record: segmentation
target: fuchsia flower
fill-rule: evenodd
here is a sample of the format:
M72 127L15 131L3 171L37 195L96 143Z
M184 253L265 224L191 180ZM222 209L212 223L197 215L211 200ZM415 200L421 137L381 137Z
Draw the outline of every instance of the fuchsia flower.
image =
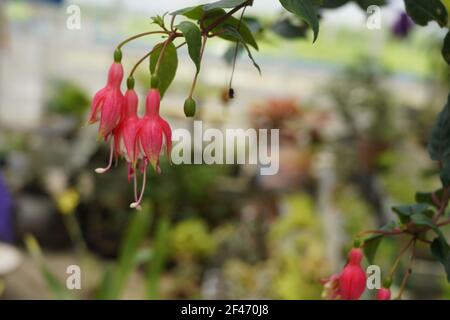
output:
M352 248L348 256L348 262L341 272L332 276L324 281L324 297L330 299L358 300L364 292L366 284L366 276L364 271L361 266L361 262L363 254L360 248Z
M361 266L361 262L363 255L362 250L358 248L352 248L348 256L348 262L342 271L339 278L340 292L341 297L346 300L356 300L360 298L364 291L366 286L366 275L364 271Z
M378 291L377 296L377 300L390 300L391 298L391 294L390 289L386 288L380 288Z
M125 93L121 119L119 123L113 132L114 140L114 145L116 156L121 155L134 167L136 166L138 151L136 143L136 136L139 123L139 119L137 114L138 104L138 97L136 93L133 89L129 89Z
M123 101L123 96L120 88L123 77L123 68L120 62L114 62L110 67L106 86L96 93L93 100L89 117L88 124L92 124L100 120L99 131L99 137L100 137L106 140L120 120Z
M160 171L159 166L159 157L162 147L164 136L167 157L170 161L171 143L171 129L168 123L159 115L160 101L160 94L158 90L154 89L150 89L146 99L146 111L145 115L141 121L137 134L137 138L136 139L138 146L143 154L158 173Z
M171 137L172 133L169 124L159 115L160 103L160 92L156 89L150 89L146 98L146 109L145 116L140 121L136 135L136 144L140 151L140 154L143 158L143 186L139 198L129 206L135 208L139 206L143 196L145 189L146 169L149 163L150 163L157 172L160 173L159 160L164 138L166 149L166 153L169 161L172 143Z

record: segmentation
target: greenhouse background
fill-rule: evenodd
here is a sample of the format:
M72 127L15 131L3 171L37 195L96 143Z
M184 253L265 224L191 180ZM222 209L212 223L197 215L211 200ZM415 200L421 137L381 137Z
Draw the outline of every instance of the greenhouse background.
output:
M415 190L437 189L440 181L425 148L434 119L446 100L450 78L439 50L444 33L434 24L422 29L405 20L403 1L393 1L381 10L381 29L366 28L367 13L354 4L323 12L320 36L313 45L310 36L289 39L280 27L283 17L281 5L271 0L256 1L253 12L271 32L261 36L259 51L253 54L262 70L261 76L243 54L239 57L233 83L235 99L227 98L227 87L231 71L229 42L213 39L205 55L197 91L198 112L195 119L212 128L237 128L280 129L279 173L273 176L261 176L256 165L170 165L164 161L161 174L151 173L141 213L129 208L130 191L125 167L118 167L107 176L96 175L93 169L102 166L109 153L107 144L96 142L96 128L85 125L92 96L103 85L114 47L124 38L141 30L152 30L151 16L202 2L196 1L1 1L0 12L0 299L322 299L322 280L343 266L353 238L360 230L377 228L393 218L392 205L414 201ZM404 297L414 299L447 299L450 293L442 266L432 259L427 246L418 246L417 259ZM186 50L180 50L178 74L163 101L162 113L173 128L193 129L193 120L184 118L183 105L195 69ZM126 70L157 42L157 38L142 38L124 49ZM396 242L384 240L375 260L383 271L395 257ZM80 266L82 283L79 291L66 288L67 267ZM148 88L148 67L144 65L136 71L137 91L142 97ZM80 28L69 29L67 23L73 5L81 9ZM363 298L372 298L376 291L367 290ZM398 290L400 279L394 279L393 291Z

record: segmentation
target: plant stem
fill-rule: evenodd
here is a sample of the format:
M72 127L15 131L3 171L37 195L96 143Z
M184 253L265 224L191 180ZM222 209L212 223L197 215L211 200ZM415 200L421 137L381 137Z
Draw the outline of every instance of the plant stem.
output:
M390 271L389 275L392 279L392 277L398 266L404 253L406 252L413 242L415 242L415 238L412 238L407 244L407 245L403 247L403 248L400 252L400 253L397 257Z
M178 36L174 33L173 32L165 42L164 42L161 50L155 67L155 72L153 73L157 74L159 73L159 69L163 58L168 45Z
M374 230L369 230L363 231L357 234L358 237L368 234L377 234L390 236L391 235L399 235L403 233L403 231L399 229L395 229L392 231Z
M121 49L124 45L131 41L144 36L156 34L168 34L168 32L164 31L149 31L151 32L146 32L135 35L122 41L117 47L117 49Z
M188 98L192 98L193 92L194 92L198 77L200 69L199 68L196 73L190 90ZM207 37L206 35L203 35L202 44L200 54L200 64L203 57L204 50L206 45Z
M206 35L211 31L218 26L235 13L241 9L251 4L252 2L253 1L249 0L235 7L224 15L215 21L211 24L205 29L202 31L203 35Z
M134 73L138 66L150 56L154 51L155 50L152 50L149 52L140 59L133 67L131 71L129 76L132 77Z
M411 253L410 259L408 263L407 269L403 277L400 289L400 291L396 299L399 300L400 300L404 292L408 278L409 278L412 272L411 266L415 255L416 244L416 240L417 239L413 238L412 252Z
M228 89L231 90L232 88L232 83L235 71L237 56L240 43L239 41L236 41L233 57L232 64L232 69L230 77L229 85ZM239 32L242 20L245 13L245 11L247 7L245 6L241 14L237 28L238 32Z

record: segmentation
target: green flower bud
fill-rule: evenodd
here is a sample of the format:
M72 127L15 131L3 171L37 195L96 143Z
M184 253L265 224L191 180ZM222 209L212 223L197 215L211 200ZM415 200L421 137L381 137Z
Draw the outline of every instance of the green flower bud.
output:
M159 77L156 75L152 75L151 78L151 88L154 89L158 89L159 87Z
M385 288L390 288L390 287L392 283L392 278L390 277L386 277L383 281L382 287L383 286Z
M119 63L121 62L122 58L122 53L120 49L116 49L114 52L114 62Z
M185 100L184 107L184 112L187 118L188 117L192 117L195 115L196 109L196 103L194 99L190 98L189 98Z
M127 89L132 90L134 89L135 83L134 77L131 76L127 78Z

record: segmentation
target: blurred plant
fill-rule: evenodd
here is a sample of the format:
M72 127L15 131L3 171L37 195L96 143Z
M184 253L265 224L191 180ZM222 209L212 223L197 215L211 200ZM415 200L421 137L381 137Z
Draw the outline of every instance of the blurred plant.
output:
M83 116L89 106L89 98L85 91L75 84L69 81L65 80L57 80L52 84L50 96L47 102L47 107L48 111L63 115L70 116L74 116L79 118Z

